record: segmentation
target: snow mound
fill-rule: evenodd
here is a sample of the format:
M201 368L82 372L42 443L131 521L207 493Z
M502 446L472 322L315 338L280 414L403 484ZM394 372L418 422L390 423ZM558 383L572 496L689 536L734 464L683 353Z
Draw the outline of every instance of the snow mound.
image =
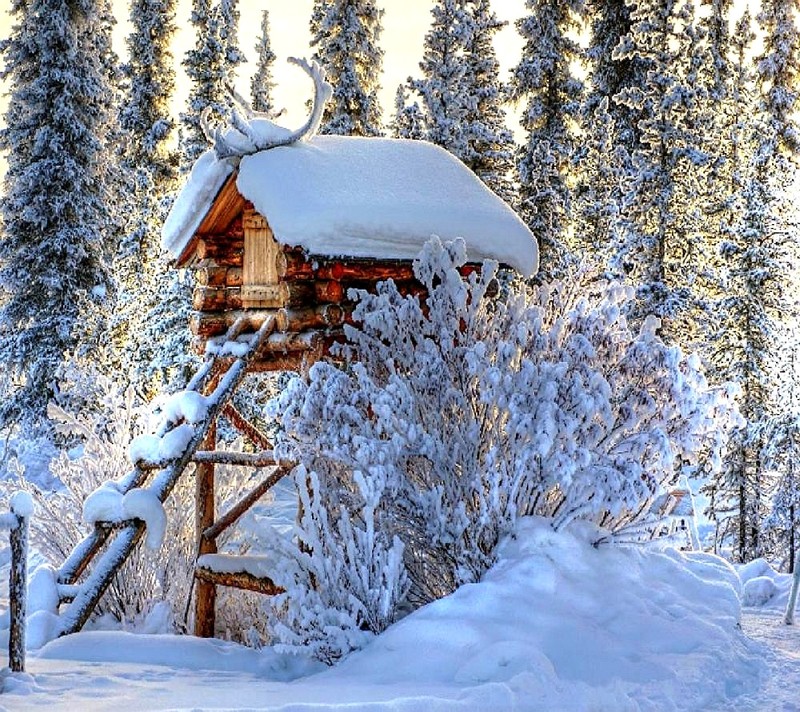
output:
M196 391L187 390L177 392L168 397L160 406L162 418L172 423L178 423L182 421L191 424L201 423L206 417L208 409L208 402L206 397Z
M148 548L154 551L160 549L166 531L167 519L163 505L155 494L148 489L136 488L126 493L123 499L123 509L127 518L134 518L142 520L146 526L146 538L145 543Z
M23 491L17 491L12 496L10 500L10 508L13 513L21 517L28 518L34 514L34 501L30 493Z
M84 522L91 524L104 521L111 522L124 521L123 495L117 483L113 481L106 481L88 495L83 504L82 517Z
M594 548L578 526L567 532L554 532L546 520L530 518L521 522L514 536L503 545L500 560L479 583L466 586L408 616L326 675L331 678L370 680L375 683L451 684L455 685L497 683L525 687L529 699L541 700L541 709L601 709L630 710L702 709L714 704L735 706L736 696L756 690L764 670L757 648L739 631L740 604L731 567L712 555L686 556L674 550L657 551L617 546Z
M742 605L747 606L762 606L768 602L776 593L778 589L773 580L766 576L760 576L749 579L743 586Z
M100 522L121 522L132 519L139 519L146 524L146 546L153 550L160 549L166 529L167 518L162 504L154 492L145 488L135 488L124 494L115 481L106 481L95 490L85 499L83 507L83 520L91 525Z
M766 559L760 558L736 567L737 572L743 586L742 605L750 607L761 607L783 612L787 608L792 581L792 574L775 571Z
M279 655L268 649L260 651L217 639L203 639L186 636L156 634L144 635L114 631L89 631L60 638L51 642L39 652L38 657L45 659L63 659L92 662L117 662L141 665L160 665L192 670L223 671L239 671L262 675L276 681L288 681L320 670L322 664L309 661L300 657Z
M151 434L146 434L138 436L131 441L128 448L129 457L132 463L144 462L153 464L166 462L179 458L185 451L190 441L195 434L195 428L190 423L183 423L167 432L163 437Z

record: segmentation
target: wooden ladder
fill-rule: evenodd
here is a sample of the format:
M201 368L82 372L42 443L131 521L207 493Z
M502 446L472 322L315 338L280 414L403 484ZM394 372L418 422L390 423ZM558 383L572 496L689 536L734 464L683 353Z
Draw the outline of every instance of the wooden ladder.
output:
M271 315L245 342L237 341L237 354L232 357L225 354L224 347L219 354L211 354L188 384L186 390L198 392L207 391L208 410L202 422L195 425L193 434L179 455L159 463L137 462L130 473L116 483L122 494L146 484L162 504L168 498L178 480L191 462L197 462L199 470L210 465L212 479L215 457L226 453L198 452L202 444L215 441L216 418L224 411L234 421L238 414L229 402L230 397L247 372L248 366L277 324ZM96 522L94 530L77 545L59 569L57 577L60 601L67 606L60 612L57 636L78 632L86 622L115 575L141 540L145 529L145 523L138 519L110 522ZM223 343L235 341L248 326L247 316L238 318L225 334ZM220 531L234 522L247 509L240 503L215 525ZM178 425L165 422L156 434L161 438ZM268 463L270 453L262 453L259 462ZM276 472L266 481L274 484ZM267 488L255 488L263 495ZM279 469L281 476L289 468ZM246 428L247 423L234 424Z

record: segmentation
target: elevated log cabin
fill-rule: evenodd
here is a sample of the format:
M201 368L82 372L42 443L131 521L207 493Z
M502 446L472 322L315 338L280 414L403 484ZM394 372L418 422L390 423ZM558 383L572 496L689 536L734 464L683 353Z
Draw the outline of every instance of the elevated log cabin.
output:
M191 324L196 349L216 348L214 338L222 335L243 312L254 330L270 315L276 315L278 327L253 363L252 370L298 370L324 355L341 334L353 306L347 295L349 287L372 289L379 280L393 278L403 293L421 293L423 288L414 278L412 262L425 242L434 234L444 240L463 237L470 260L478 263L489 257L529 275L535 271L538 257L534 237L513 211L452 155L434 145L419 141L329 136L317 136L309 140L275 147L231 160L209 151L197 162L164 227L163 243L173 254L176 266L194 269L196 277Z

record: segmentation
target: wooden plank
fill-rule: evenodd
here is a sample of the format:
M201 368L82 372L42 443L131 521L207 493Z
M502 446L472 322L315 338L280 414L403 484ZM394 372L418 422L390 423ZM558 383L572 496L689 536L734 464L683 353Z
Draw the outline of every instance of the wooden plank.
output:
M242 223L244 227L244 248L242 268L242 298L244 307L276 307L285 304L278 289L277 255L281 250L266 220L255 211L245 210L242 217Z
M202 533L205 538L215 541L219 535L238 521L261 497L291 471L292 466L281 466L251 490L222 516Z
M234 172L226 181L215 198L208 212L203 219L196 232L201 235L213 233L221 234L226 232L235 218L241 213L245 206L245 200L236 187L236 179L239 172Z
M195 569L195 577L200 581L206 582L210 585L219 585L232 587L251 591L268 595L277 595L284 592L284 589L278 586L269 578L259 578L245 572L229 573L216 572L205 568L199 567Z
M263 450L272 450L273 446L271 440L254 425L243 416L233 404L232 402L228 401L222 411L222 415L253 444Z

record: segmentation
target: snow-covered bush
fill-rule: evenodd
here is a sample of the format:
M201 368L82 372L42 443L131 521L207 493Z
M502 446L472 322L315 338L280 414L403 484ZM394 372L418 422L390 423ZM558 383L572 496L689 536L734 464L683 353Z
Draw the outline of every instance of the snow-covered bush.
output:
M716 467L736 410L727 389L710 389L695 359L660 341L657 320L648 319L638 335L628 329L623 310L632 293L621 286L580 279L528 290L514 285L499 299L486 296L495 283L496 265L488 264L465 279L458 270L467 261L463 241L444 244L433 238L415 264L415 274L428 290L428 301L402 296L392 282L380 284L375 295L360 293L353 319L360 327L347 329L346 368L320 362L311 369L308 382L296 379L270 407L283 424L278 447L303 463L296 482L304 508L298 531L302 554L287 553L278 577L289 593L277 599L270 613L275 636L290 647L311 641L332 629L350 631L324 653L330 660L356 646L358 632L382 630L406 607L418 606L479 578L494 561L496 548L520 516L536 513L550 517L556 529L577 518L594 519L613 531L632 527L648 516L648 503L678 476L679 465L695 463L700 452ZM406 571L396 568L399 553Z

